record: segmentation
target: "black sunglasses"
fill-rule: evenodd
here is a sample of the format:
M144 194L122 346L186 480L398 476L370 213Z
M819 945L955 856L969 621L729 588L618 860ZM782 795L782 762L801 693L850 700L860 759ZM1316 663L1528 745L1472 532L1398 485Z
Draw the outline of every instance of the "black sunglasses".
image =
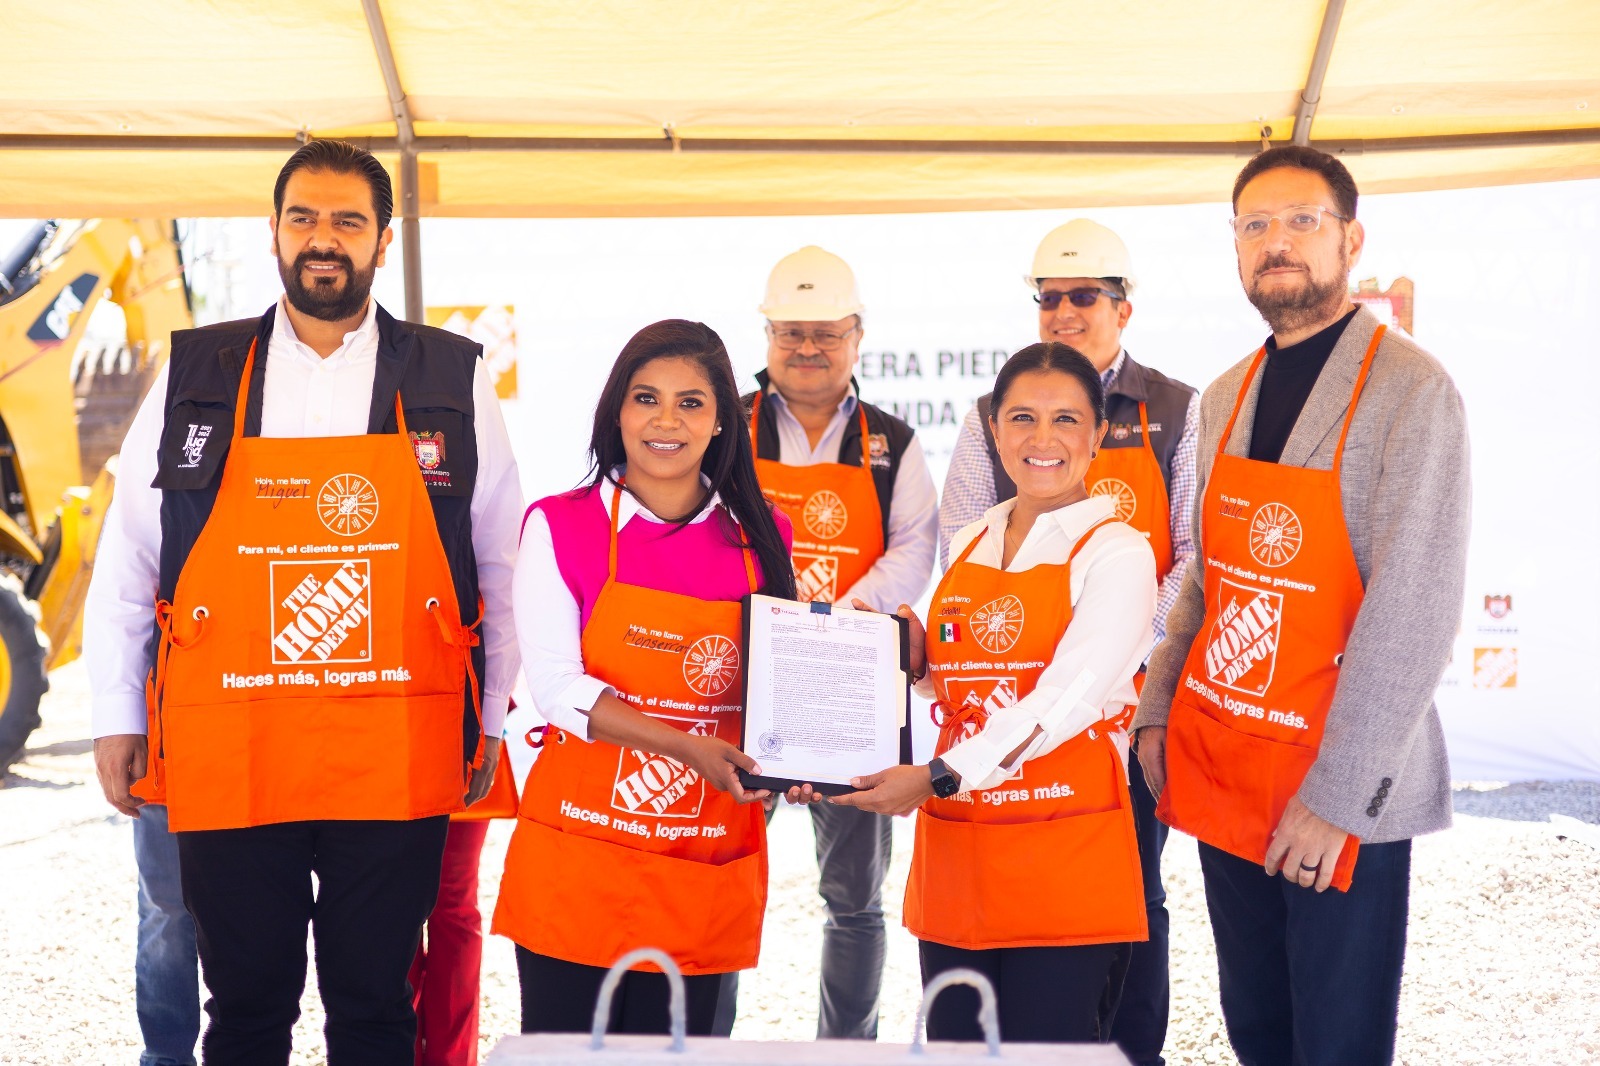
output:
M1043 311L1055 311L1064 298L1073 306L1082 309L1092 307L1102 294L1113 301L1121 301L1125 297L1108 289L1097 287L1081 287L1063 291L1043 291L1033 298Z

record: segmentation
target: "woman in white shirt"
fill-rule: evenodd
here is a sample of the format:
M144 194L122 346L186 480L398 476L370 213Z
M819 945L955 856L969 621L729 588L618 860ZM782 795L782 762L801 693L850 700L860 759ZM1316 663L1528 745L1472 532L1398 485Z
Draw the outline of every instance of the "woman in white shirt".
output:
M988 975L998 994L1001 1032L1014 1041L1077 1042L1107 1039L1130 941L1147 939L1144 900L1126 776L1127 738L1118 718L1136 699L1132 679L1149 649L1156 592L1154 555L1141 534L1115 518L1115 497L1088 495L1083 478L1106 431L1103 385L1089 360L1068 345L1041 342L1015 354L996 377L992 422L1000 456L1019 493L961 531L951 544L955 558L932 599L926 628L902 605L912 625L912 665L941 729L935 758L924 766L896 766L853 782L861 791L831 801L896 815L920 808L904 921L918 939L924 983L947 969L966 966ZM927 1023L930 1039L980 1040L975 992L956 987L936 1001Z

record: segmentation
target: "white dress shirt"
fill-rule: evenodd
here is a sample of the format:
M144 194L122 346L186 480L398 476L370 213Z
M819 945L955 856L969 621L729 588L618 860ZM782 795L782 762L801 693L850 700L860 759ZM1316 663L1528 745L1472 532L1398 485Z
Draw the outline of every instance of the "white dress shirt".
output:
M840 594L837 602L847 605L856 597L878 611L892 612L902 604L915 604L929 585L937 546L938 525L937 494L919 441L913 435L901 458L892 489L886 551L854 585ZM786 465L803 466L838 462L840 446L847 423L858 418L858 399L853 387L848 391L814 448L806 432L775 387L769 385L763 402L771 405L779 438L779 460Z
M1027 760L1043 756L1102 719L1113 717L1137 701L1132 681L1149 647L1156 594L1154 557L1145 538L1125 522L1112 522L1096 530L1070 565L1069 594L1075 614L1033 690L1012 706L991 715L981 732L953 746L942 758L960 776L963 789L979 790L996 787ZM1083 532L1115 511L1112 497L1093 497L1037 517L1005 571L1016 574L1040 565L1065 563ZM1016 499L991 507L982 520L962 528L951 541L952 561L976 538L981 538L967 562L1000 569L1004 535ZM1008 770L1000 765L1007 755L1025 742L1036 726L1042 730ZM1066 696L1083 674L1093 675L1087 689L1075 700ZM926 677L916 687L923 696L934 696L931 679ZM1118 744L1126 759L1126 737Z
M146 647L154 626L154 605L159 583L161 490L152 487L164 417L169 367L163 366L131 425L120 454L116 492L107 514L86 603L83 645L92 693L93 736L146 733L145 680L150 667ZM470 510L484 618L479 632L487 655L482 708L485 736L499 737L519 664L510 604L516 542L523 506L516 464L495 391L482 360L478 361L473 382L478 468ZM281 298L266 356L261 435L265 437L356 436L366 434L379 344L375 300L363 320L325 360L298 338Z
M589 713L602 694L615 693L614 687L585 672L581 647L582 613L559 569L549 523L542 509L528 511L515 566L513 601L525 680L535 705L546 722L589 741ZM617 529L624 529L635 516L661 525L666 522L646 508L634 495L615 486L620 470L613 470L612 481L601 489L608 512L614 496L620 494ZM690 524L705 522L722 502L715 493ZM702 484L709 486L709 480L702 474Z

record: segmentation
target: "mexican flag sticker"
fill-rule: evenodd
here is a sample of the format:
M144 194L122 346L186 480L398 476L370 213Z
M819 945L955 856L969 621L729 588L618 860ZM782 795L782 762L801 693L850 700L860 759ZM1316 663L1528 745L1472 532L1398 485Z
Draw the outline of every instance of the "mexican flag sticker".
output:
M957 642L961 639L960 626L958 623L940 623L939 628L939 642Z

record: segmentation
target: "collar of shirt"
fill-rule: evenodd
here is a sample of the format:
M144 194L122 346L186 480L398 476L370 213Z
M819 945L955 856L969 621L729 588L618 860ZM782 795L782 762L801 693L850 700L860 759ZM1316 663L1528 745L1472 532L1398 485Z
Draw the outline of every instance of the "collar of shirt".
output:
M1108 393L1116 381L1127 358L1126 348L1122 348L1109 368L1100 374L1103 387Z
M797 422L789 409L787 402L775 384L769 383L766 389L767 401L772 404L774 411L791 420ZM837 407L839 415L848 418L853 414L859 401L853 381L847 388L845 395Z
M297 337L288 310L287 297L280 297L269 347L268 357L293 358L315 365L353 364L376 359L379 337L375 318L377 306L376 300L369 298L365 316L358 327L344 335L341 345L325 359Z
M1010 572L1020 572L1039 565L1065 563L1078 539L1092 526L1115 512L1115 500L1108 496L1094 496L1041 515L1035 521L1006 569ZM989 509L982 520L966 528L980 541L968 557L968 562L1000 569L1005 532L1016 501L1013 497ZM958 553L952 544L952 556Z
M618 511L618 529L624 528L635 515L642 516L648 521L660 524L666 524L667 520L661 518L652 512L633 494L622 489L616 482L625 475L625 466L617 466L612 469L608 479L612 487L613 497L620 492L621 500ZM721 505L720 494L714 493L703 508L689 524L697 524L707 519L716 508ZM702 473L699 478L703 487L710 487L710 480Z

